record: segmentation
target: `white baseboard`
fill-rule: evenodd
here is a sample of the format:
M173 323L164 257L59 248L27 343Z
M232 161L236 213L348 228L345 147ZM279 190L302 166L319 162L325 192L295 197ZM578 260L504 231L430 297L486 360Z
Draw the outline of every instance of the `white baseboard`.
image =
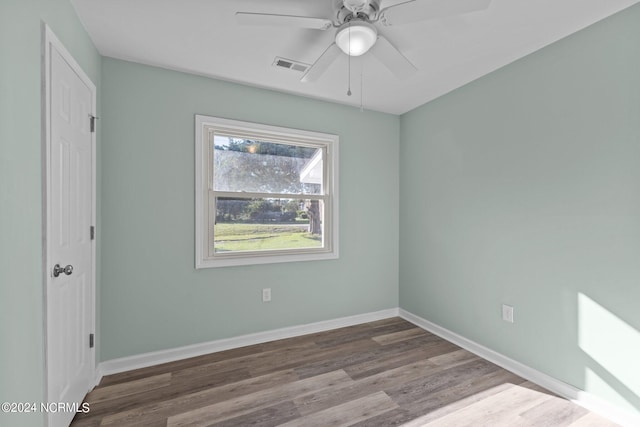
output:
M90 390L88 391L90 391L98 385L101 381L104 375L102 371L101 365L97 365L95 370L94 373L94 381Z
M602 399L525 365L455 333L403 309L399 309L399 316L412 323L489 361L551 391L552 392L612 421L623 426L635 427L640 426L640 416L613 405Z
M164 350L110 360L105 361L100 363L96 370L96 376L98 383L103 376L174 361L240 347L330 330L399 316L398 307L379 311L289 327L256 333Z

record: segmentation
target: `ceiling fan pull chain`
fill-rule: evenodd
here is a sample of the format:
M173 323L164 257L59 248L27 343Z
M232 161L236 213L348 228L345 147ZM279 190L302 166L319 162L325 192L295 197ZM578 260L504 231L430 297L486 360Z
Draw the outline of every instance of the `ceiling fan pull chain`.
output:
M351 58L351 31L350 26L351 28L350 21L349 20L348 29L349 44L348 65L348 87L347 96L351 96L352 95L350 87L350 80L351 72L350 74Z
M364 63L364 59L361 59L360 64L361 62L361 71L360 75L361 79L360 84L360 112L364 112L363 103L363 73Z

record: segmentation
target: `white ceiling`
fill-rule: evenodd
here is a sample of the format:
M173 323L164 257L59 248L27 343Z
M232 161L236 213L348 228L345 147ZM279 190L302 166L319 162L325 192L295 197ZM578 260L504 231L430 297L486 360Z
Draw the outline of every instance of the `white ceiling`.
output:
M398 80L370 53L351 60L351 97L346 95L348 84L348 57L343 54L315 83L300 83L301 73L272 66L275 56L312 64L333 41L336 31L238 25L234 15L237 11L283 14L327 18L331 17L331 0L71 0L101 55L336 102L358 107L362 98L364 108L394 114L401 114L636 3L640 0L493 0L488 9L459 16L389 27L377 24L380 30L420 71L406 80ZM382 0L383 7L400 0Z

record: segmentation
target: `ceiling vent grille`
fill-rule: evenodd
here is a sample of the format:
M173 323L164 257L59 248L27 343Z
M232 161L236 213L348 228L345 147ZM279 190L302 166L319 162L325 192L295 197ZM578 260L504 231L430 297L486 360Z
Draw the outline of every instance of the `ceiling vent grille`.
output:
M296 61L285 59L280 57L276 57L273 62L273 66L292 70L302 72L306 72L310 65Z

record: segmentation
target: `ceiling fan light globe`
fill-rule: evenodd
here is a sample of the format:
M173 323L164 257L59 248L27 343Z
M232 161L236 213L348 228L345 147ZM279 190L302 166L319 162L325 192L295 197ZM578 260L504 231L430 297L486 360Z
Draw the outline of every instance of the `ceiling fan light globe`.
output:
M343 25L338 31L336 35L335 41L342 51L348 55L353 56L359 56L367 52L375 43L377 39L377 32L374 26L365 22L352 22Z

